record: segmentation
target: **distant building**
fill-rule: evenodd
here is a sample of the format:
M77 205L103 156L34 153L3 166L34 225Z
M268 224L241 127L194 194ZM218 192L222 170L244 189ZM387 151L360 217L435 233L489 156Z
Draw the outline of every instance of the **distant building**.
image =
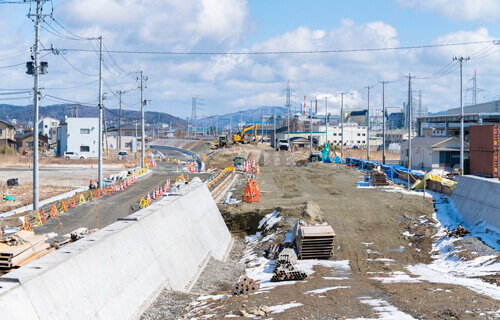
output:
M388 129L399 129L404 127L405 121L405 116L403 112L393 112L388 115L386 123Z
M32 131L17 135L16 136L16 143L18 152L22 154L28 152L32 152L33 150L33 133ZM39 133L39 150L42 151L48 151L49 149L49 141L48 137Z
M385 133L385 138L386 144L387 146L392 143L401 143L408 140L408 131L404 130L386 130ZM382 138L384 136L383 135L382 131L378 131L374 134L378 137Z
M99 147L99 135L98 131L99 118L66 118L64 123L61 124L57 132L58 155L62 155L65 151L75 152L79 154L84 155L89 158L98 157Z
M15 139L15 127L11 124L7 122L0 120L0 147L8 146L12 148L15 148L16 144Z
M57 128L59 127L60 121L54 118L49 117L45 117L41 119L40 118L38 126L39 128L39 133L40 133L45 136L48 137L49 143L50 144L55 143L57 140Z
M365 126L367 125L367 121L368 111L365 109L344 109L344 123L351 122L357 123L358 125Z
M343 127L344 139L344 145L350 147L356 146L358 147L367 145L367 126L360 126L354 123L344 123ZM342 125L329 125L327 131L325 125L319 125L318 130L322 132L328 133L328 141L333 144L340 145L342 141Z
M460 140L454 137L437 137L416 137L412 139L412 156L411 160L413 169L419 169L429 171L433 169L442 169L450 171L456 166L460 166ZM406 141L401 144L401 151L400 164L406 166L408 161L409 154L408 149L408 141ZM468 159L469 148L469 144L465 142L464 151L465 151L464 158Z
M131 124L121 125L121 139L119 139L119 131L117 127L112 127L108 128L107 133L107 143L110 150L126 150L136 152L136 150L141 148L141 135L142 133L140 125L136 126ZM118 145L120 141L121 145ZM133 147L135 143L135 148Z

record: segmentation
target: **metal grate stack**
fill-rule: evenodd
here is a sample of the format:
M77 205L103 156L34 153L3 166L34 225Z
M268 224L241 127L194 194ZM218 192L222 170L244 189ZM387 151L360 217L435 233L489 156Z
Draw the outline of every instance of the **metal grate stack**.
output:
M378 170L373 170L370 175L374 185L377 186L382 186L389 185L385 172Z
M330 259L333 254L333 248L335 236L335 233L332 227L326 224L312 225L302 225L298 224L294 230L296 230L296 235L295 240L299 259Z
M260 286L260 284L255 282L253 279L246 277L248 276L243 276L235 285L233 289L232 293L234 296L248 294L256 291Z
M286 248L280 253L274 267L273 274L271 281L274 282L280 281L301 280L305 279L308 275L304 272L295 270L295 265L297 261L297 256L294 249Z

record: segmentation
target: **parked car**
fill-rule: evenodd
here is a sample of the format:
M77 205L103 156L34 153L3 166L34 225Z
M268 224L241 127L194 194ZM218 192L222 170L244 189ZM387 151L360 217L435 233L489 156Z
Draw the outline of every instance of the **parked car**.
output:
M68 152L68 151L63 154L63 158L68 160L73 159L86 159L86 156L84 155L79 154L75 152Z
M120 160L126 160L128 159L128 155L127 152L123 151L120 151L118 154L117 159Z

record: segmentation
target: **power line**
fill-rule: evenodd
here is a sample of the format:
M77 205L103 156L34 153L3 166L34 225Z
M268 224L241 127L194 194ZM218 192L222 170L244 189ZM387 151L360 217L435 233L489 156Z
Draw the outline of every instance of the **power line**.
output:
M71 67L80 73L87 76L94 77L96 77L99 76L94 74L94 75L86 73L82 71L77 68L67 60L64 56L64 54L60 54L59 56L65 60Z
M76 38L78 38L80 40L88 40L87 38L79 36L74 33L70 31L61 24L51 16L51 19L58 25L67 32Z
M340 53L365 52L401 50L419 49L426 48L434 48L456 46L481 44L484 43L492 43L496 40L484 40L486 41L464 42L459 43L437 44L430 45L408 46L396 47L374 48L352 49L324 50L298 51L278 51L244 52L184 52L162 51L138 51L116 50L108 50L109 53L128 54L138 54L161 55L269 55L313 54ZM67 51L84 52L89 52L95 50L85 49L66 48Z

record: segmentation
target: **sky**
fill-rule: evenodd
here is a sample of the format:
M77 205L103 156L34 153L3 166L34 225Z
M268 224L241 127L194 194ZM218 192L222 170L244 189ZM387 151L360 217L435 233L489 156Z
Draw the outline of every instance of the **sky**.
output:
M191 116L193 94L198 98L198 117L221 114L265 106L285 106L284 90L289 80L293 92L292 103L296 108L306 95L308 101L319 99L319 113L324 112L324 98L328 97L328 111L334 115L340 108L340 92L344 92L344 108L366 108L368 95L366 87L370 85L370 109L382 106L382 87L379 81L389 81L385 86L385 106L401 108L408 99L408 75L412 74L412 87L415 98L421 90L422 103L432 113L460 106L460 71L458 62L453 62L453 57L471 57L463 65L464 104L472 104L472 78L477 71L477 103L500 99L500 45L493 42L500 39L500 0L362 0L342 1L320 0L148 0L55 0L43 3L44 19L41 25L41 61L48 61L48 73L40 77L41 106L69 102L96 105L98 100L98 42L86 38L103 36L104 48L103 89L106 108L118 108L118 90L126 91L122 96L123 108L138 110L140 101L138 71L142 70L146 78L145 98L150 101L145 110L166 112L184 118ZM33 95L18 89L30 90L33 86L33 77L25 73L25 62L31 60L30 48L34 42L34 22L26 16L35 6L18 0L0 0L0 29L4 31L0 41L0 104L30 105ZM409 47L479 42L475 44L414 49L301 54L228 54L235 53L317 51ZM111 51L198 53L216 52L220 54L124 54Z

